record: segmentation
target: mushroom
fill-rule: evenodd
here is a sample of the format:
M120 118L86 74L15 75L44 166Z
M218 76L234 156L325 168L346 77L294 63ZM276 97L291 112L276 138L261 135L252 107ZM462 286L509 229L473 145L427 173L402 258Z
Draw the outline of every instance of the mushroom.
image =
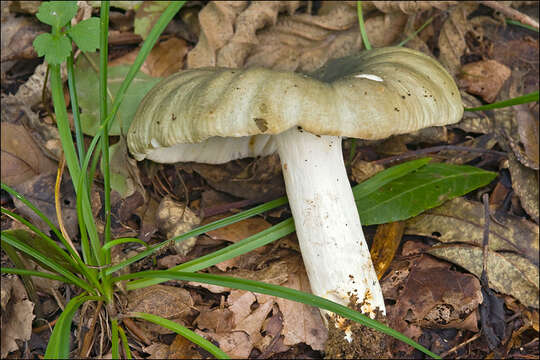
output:
M384 300L365 239L344 164L341 143L342 137L381 139L431 126L440 126L460 121L463 111L460 95L453 79L437 61L422 53L405 48L391 47L375 49L355 55L329 61L325 66L311 74L305 74L261 68L235 69L209 68L181 71L161 81L144 98L137 111L128 133L128 144L131 154L138 160L147 159L163 163L170 163L191 161L217 164L240 158L268 155L278 150L302 256L313 293L346 306L353 300L363 313L374 319L378 312L385 316Z

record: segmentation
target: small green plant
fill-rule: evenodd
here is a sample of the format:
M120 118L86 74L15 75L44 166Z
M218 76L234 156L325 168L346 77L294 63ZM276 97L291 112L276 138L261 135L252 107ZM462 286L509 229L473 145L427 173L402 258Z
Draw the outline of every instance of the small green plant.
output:
M77 295L71 299L56 322L45 354L45 358L67 358L70 354L70 337L73 316L82 304L91 301L103 303L110 315L112 332L111 349L113 358L120 358L120 342L126 358L131 357L121 319L127 317L138 318L153 322L177 332L219 358L228 357L223 351L194 332L168 320L150 314L140 313L117 314L114 294L118 285L126 281L126 290L131 290L152 285L171 279L195 281L268 294L319 307L374 328L407 343L432 357L437 358L435 354L403 335L355 311L325 299L290 289L258 282L195 272L240 255L272 242L294 231L294 222L290 219L223 249L180 265L166 271L145 271L119 276L114 273L137 261L153 254L173 241L180 241L245 219L286 204L288 199L283 197L193 230L175 238L149 247L144 251L117 264L111 263L111 248L127 242L143 242L133 238L111 239L110 223L111 211L108 154L108 131L114 120L128 88L161 33L183 5L183 1L170 3L146 38L136 59L114 97L111 108L107 108L107 45L109 2L102 2L100 18L91 18L71 27L70 22L77 12L76 1L54 1L41 4L37 18L52 27L51 32L35 38L34 45L40 56L44 56L49 65L51 88L55 116L68 169L76 191L81 252L76 249L60 226L60 230L35 206L9 186L2 184L1 188L27 205L48 225L58 241L53 238L19 215L2 207L2 213L26 225L30 231L16 230L1 231L1 246L17 268L1 268L2 273L20 274L30 295L32 291L31 276L54 279L77 287ZM355 199L373 205L361 209L362 220L366 225L405 219L442 203L440 192L446 191L447 199L462 195L490 182L495 174L471 167L446 167L441 176L441 168L429 164L429 158L410 161L390 168L353 188ZM100 87L99 91L101 124L89 147L85 151L81 127L74 73L72 40L82 52L100 49ZM90 194L94 174L99 158L102 162L105 199L104 203L106 224L103 234L98 233L90 204ZM405 199L399 193L385 190L395 188L398 181L411 192L426 193L426 203L421 207L402 206ZM70 129L60 70L60 65L65 61L67 66L68 83L75 128L75 143ZM25 267L23 257L31 258L45 270L31 270ZM388 206L404 209L399 213L388 211ZM467 179L456 186L456 179L461 178ZM96 150L99 144L101 156ZM57 189L54 196L60 197Z

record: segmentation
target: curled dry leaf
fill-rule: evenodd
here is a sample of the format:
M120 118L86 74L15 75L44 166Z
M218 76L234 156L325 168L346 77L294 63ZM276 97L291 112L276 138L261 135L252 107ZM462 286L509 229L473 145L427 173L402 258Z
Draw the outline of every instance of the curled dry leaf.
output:
M260 66L283 70L313 71L325 63L328 59L348 55L359 50L362 42L358 27L356 4L351 3L333 2L324 3L318 15L302 14L293 15L301 2L252 2L247 8L245 2L228 3L224 2L210 2L199 14L202 33L198 44L188 55L188 68L215 66L238 68L246 66ZM393 12L388 14L378 14L366 20L367 31L374 46L379 47L388 45L395 41L401 34L407 18L406 14ZM289 15L277 15L286 10Z
M171 286L159 285L154 285L149 287L138 289L131 292L128 301L128 310L132 312L143 312L153 314L179 323L184 326L188 320L194 313L193 307L194 303L190 293L185 289ZM173 331L152 323L144 321L143 323L145 329L158 334L171 334Z
M444 10L459 3L458 1L385 1L364 1L362 6L364 11L368 11L374 8L385 13L389 13L399 11L409 15L433 9Z
M469 93L481 96L486 102L491 103L495 101L504 83L511 76L511 69L504 65L494 60L485 60L481 61L470 63L463 66L459 75L459 86L464 88Z
M1 137L1 180L8 185L12 186L20 184L42 173L46 173L53 172L56 168L56 163L46 157L38 146L23 126L5 122L2 122L0 131Z
M386 299L396 300L395 305L389 305L387 311L391 327L414 339L418 339L422 332L420 327L437 328L457 328L478 332L477 321L477 309L482 299L480 282L472 275L450 270L450 265L422 254L411 261L400 263L405 266L399 272L403 275L393 279L394 268L383 281L383 289L389 289L384 283L391 281L393 290L384 293ZM395 342L396 350L408 353L411 349L399 342Z
M170 196L165 196L161 201L156 216L156 221L160 230L166 234L167 239L171 239L175 237L183 234L191 230L199 224L201 220L186 204L174 201ZM174 244L174 248L177 253L181 255L185 255L195 246L197 239L195 236L182 241L176 241Z
M539 130L538 109L536 112L536 116L525 103L520 105L514 106L515 116L518 129L519 139L523 145L524 153L521 157L523 157L528 161L522 161L523 165L527 166L535 170L539 170Z
M186 171L193 170L205 179L212 188L235 196L241 198L253 200L266 201L282 196L285 192L285 187L281 170L281 165L278 154L276 154L255 159L241 159L218 165L191 163L177 164L176 166Z
M539 172L529 168L520 163L512 152L508 152L508 163L512 181L512 188L519 197L522 207L537 224L539 221L539 186L538 188Z
M513 296L525 305L539 308L539 300L538 296L539 288L539 276L538 267L528 260L522 257L507 253L498 253L488 249L487 272L490 287L499 292ZM436 246L427 251L432 255L442 258L466 269L478 277L480 277L482 272L482 248L463 244L445 244Z
M448 17L442 27L438 40L438 46L440 50L440 54L439 59L442 65L449 71L451 75L456 75L461 67L461 57L465 52L467 45L465 39L465 34L472 29L468 16L478 7L478 3L461 2L460 4L450 9Z
M20 279L16 276L2 277L1 286L1 316L2 330L0 334L1 344L1 357L4 358L11 352L19 348L15 340L29 341L32 333L32 322L35 316L33 313L34 305L27 297L25 289Z
M434 209L429 210L425 213L407 221L405 233L411 235L417 235L431 237L445 243L457 242L466 243L477 246L482 246L484 226L484 215L482 203L465 200L461 198L455 198ZM490 222L490 235L489 248L494 251L514 251L528 258L533 262L538 264L539 240L539 230L538 225L519 217L508 215L500 215L497 222Z

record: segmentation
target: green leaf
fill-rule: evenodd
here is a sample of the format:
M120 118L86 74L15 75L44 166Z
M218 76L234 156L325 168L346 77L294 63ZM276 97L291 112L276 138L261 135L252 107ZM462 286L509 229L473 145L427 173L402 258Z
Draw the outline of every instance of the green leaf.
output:
M73 317L76 311L84 302L94 300L100 300L101 298L94 296L89 296L85 294L82 294L71 299L58 319L54 327L48 343L44 358L47 359L68 359L70 351L71 327Z
M69 29L68 33L72 39L77 45L81 51L86 52L93 52L100 48L99 37L99 26L100 22L99 18L93 17L82 21L76 25Z
M415 216L426 210L437 206L448 200L465 194L489 183L497 174L471 166L436 163L426 165L418 170L389 183L357 202L362 225L370 225L402 220Z
M80 100L79 104L82 110L81 115L81 125L84 134L94 136L100 129L99 104L99 75L95 69L84 55L77 59L75 74L77 81L76 85ZM118 117L109 130L109 135L115 136L120 135L120 124L122 124L122 132L126 134L139 104L144 96L160 79L149 76L139 71L133 80L132 86L127 90L124 99L118 111ZM126 65L108 67L108 88L112 96L115 97L124 79L128 73L130 67ZM90 60L93 64L99 64L98 54L92 53L87 55ZM112 108L112 102L109 96L108 103L108 109Z
M133 317L143 319L161 326L173 331L179 334L187 339L203 348L219 359L229 359L228 355L216 346L209 341L205 339L201 336L181 325L176 322L151 314L147 313L134 312L129 314L130 317Z
M62 35L54 35L49 33L45 33L36 37L33 42L33 45L37 52L39 57L44 56L46 61L50 64L61 64L70 54L72 49L71 46L71 42L66 36Z
M57 32L59 30L64 26L77 14L78 8L76 1L52 1L48 2L45 2L40 5L38 12L36 16L40 21L53 27L53 32Z

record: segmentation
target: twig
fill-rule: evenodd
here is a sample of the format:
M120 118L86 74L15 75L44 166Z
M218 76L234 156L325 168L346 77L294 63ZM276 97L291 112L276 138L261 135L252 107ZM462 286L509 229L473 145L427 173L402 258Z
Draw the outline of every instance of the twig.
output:
M95 326L97 319L100 315L102 304L103 306L103 301L98 301L98 302L94 316L93 316L89 331L85 334L83 342L83 345L80 352L80 357L83 358L87 358L89 355L92 347L94 335Z
M483 333L479 332L467 340L455 346L449 350L440 355L442 357L440 358L444 358L450 354L457 351L458 350L466 345L479 338L482 334Z
M62 215L62 211L60 203L60 188L63 172L65 165L65 158L63 155L58 166L57 176L55 186L55 205L58 223L60 230L66 241L71 247L76 254L77 251L66 230L63 223Z
M34 333L38 333L43 332L43 331L49 329L52 333L52 328L55 324L57 322L58 318L54 319L54 320L43 325L32 329L33 334Z
M127 329L134 335L147 345L147 346L151 344L150 340L146 335L134 322L134 321L126 317L122 319L122 320Z
M538 30L539 28L539 23L530 17L522 13L517 10L510 7L499 1L480 1L480 3L497 11L512 19L533 27Z
M469 152L484 153L504 157L508 156L505 152L501 152L487 149L476 148L464 146L452 145L443 145L407 152L402 154L381 159L372 162L378 164L386 164L394 162L403 160L409 158L436 152L445 151L460 151Z

